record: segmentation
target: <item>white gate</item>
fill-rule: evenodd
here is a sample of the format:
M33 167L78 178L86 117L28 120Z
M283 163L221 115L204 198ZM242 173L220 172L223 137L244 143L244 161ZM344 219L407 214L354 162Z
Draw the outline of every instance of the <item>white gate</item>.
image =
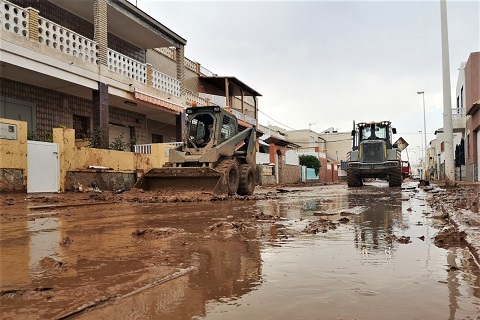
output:
M48 192L59 192L59 167L58 148L58 144L54 143L41 142L37 141L28 141L27 148L27 163L28 167L27 182L27 193Z

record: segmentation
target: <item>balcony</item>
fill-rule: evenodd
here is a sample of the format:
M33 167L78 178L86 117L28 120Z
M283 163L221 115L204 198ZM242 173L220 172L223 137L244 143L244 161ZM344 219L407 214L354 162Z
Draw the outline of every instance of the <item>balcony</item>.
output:
M453 108L452 111L452 123L453 131L456 132L461 132L465 130L466 124L466 117L465 108Z
M45 56L44 60L58 59L64 62L73 61L64 65L62 72L75 73L74 69L81 73L86 73L70 67L73 65L97 74L89 75L89 80L96 80L98 76L98 43L41 16L41 12L31 8L23 8L5 0L0 0L0 32L2 40L2 53L4 51L19 56L25 55L25 59L31 61L26 50L32 50ZM120 83L125 82L125 79L133 80L135 85L146 86L158 90L174 97L181 97L180 83L178 80L152 68L150 64L140 62L108 48L107 59L107 67L110 72L122 76L114 79ZM8 60L5 54L5 62L10 64L15 68L24 66L12 60ZM24 48L21 53L12 51L16 45ZM59 60L58 63L49 63L58 69L62 69L62 65ZM14 70L10 73L4 75L15 75ZM68 79L75 79L75 75L71 75ZM7 48L7 41L13 45ZM68 57L75 57L74 61ZM34 67L31 71L38 71ZM79 81L68 80L75 83ZM47 75L52 75L46 72Z
M257 126L257 120L236 110L234 109L230 109L231 112L237 119L245 122L252 125Z

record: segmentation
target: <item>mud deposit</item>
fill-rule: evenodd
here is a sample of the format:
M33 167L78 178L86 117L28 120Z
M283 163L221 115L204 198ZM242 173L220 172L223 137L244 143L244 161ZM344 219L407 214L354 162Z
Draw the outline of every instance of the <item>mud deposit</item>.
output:
M261 190L252 197L218 198L206 194L184 197L137 192L30 196L0 195L0 260L0 319L322 319L476 319L480 313L480 273L478 265L465 241L470 235L450 221L451 212L438 204L439 200L452 201L452 211L460 211L471 205L478 212L478 198L458 200L436 186L419 188L415 182L404 183L402 190L391 189L384 183L370 183L362 188L349 189L344 185L316 186Z

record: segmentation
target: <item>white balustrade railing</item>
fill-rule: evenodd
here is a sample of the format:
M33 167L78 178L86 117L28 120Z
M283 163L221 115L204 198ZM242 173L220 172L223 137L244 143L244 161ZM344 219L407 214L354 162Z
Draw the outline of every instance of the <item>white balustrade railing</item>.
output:
M246 122L252 125L257 125L257 120L234 109L231 109L232 114L236 116L237 118L238 119Z
M28 27L29 17L29 12L22 8L9 2L1 0L0 3L0 18L1 30L5 30L27 38L29 37L29 31Z
M234 109L232 109L230 110L233 115L238 119L244 121L244 114Z
M83 36L44 18L39 17L39 42L62 52L81 59L89 63L96 64L98 59L98 53L97 46L95 42Z
M155 49L164 55L173 60L175 60L176 55L176 51L167 47L165 47L161 48Z
M201 98L209 100L211 105L217 105L221 107L225 107L226 105L226 100L225 96L221 96L203 93L199 93L199 95Z
M184 58L184 63L185 67L195 72L197 72L197 63L196 63L193 61L187 58Z
M161 90L177 97L180 97L180 81L156 70L153 70L152 78L154 88Z
M249 123L249 124L257 126L257 120L254 118L247 115L245 115L245 122Z
M109 70L127 77L142 83L146 83L146 65L138 61L128 57L111 49L108 49L108 68Z
M465 108L456 108L452 109L452 119L461 119L465 117Z
M192 102L194 102L198 105L196 106L207 106L211 105L211 102L207 99L201 97L197 95L190 91L186 91L186 102L191 105L192 105Z
M134 152L136 153L147 154L151 154L151 144L136 144L138 145L134 145Z

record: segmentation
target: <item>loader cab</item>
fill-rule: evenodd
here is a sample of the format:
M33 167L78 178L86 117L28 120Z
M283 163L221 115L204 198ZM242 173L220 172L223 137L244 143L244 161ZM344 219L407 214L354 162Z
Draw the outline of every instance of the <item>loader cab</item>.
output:
M386 142L387 148L392 148L392 134L396 134L396 129L392 127L389 121L381 121L383 122L360 123L358 125L358 145L363 141L368 140L382 140Z
M214 147L229 139L238 133L238 122L235 116L225 111L218 106L209 106L205 107L200 107L190 108L186 110L187 116L187 141L185 141L188 148L195 148L199 149L207 147Z

